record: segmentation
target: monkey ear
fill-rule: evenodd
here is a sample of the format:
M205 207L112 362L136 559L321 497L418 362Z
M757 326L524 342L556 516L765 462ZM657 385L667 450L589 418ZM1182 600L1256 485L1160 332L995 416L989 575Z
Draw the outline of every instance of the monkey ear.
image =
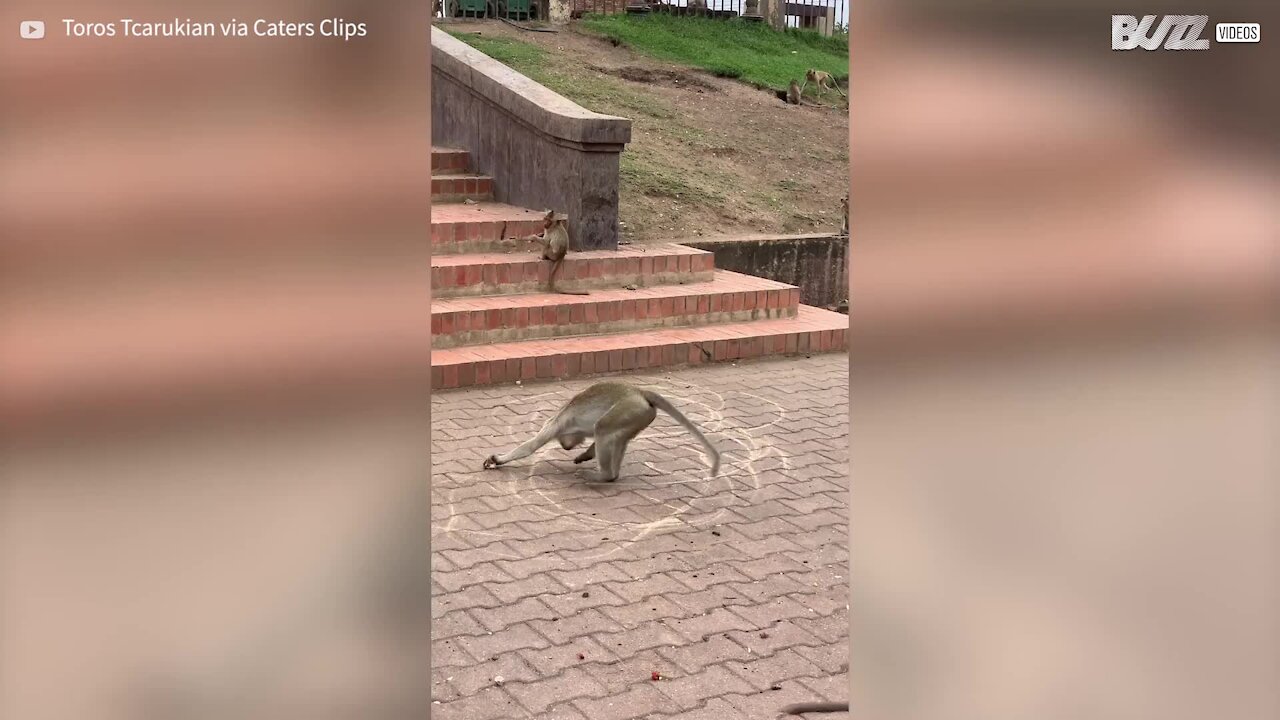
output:
M545 216L545 220L549 221L554 219L555 215L555 210L548 210Z

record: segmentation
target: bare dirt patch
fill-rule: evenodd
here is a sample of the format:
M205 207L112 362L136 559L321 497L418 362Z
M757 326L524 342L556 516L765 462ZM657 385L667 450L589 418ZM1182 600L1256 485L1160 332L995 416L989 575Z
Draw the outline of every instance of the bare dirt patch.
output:
M590 66L592 70L606 74L615 76L631 82L654 85L664 85L680 89L686 89L698 92L719 92L718 88L700 77L695 71L688 71L632 66L626 66L618 68L608 68L597 66Z
M848 111L841 97L829 97L826 105L787 106L772 92L682 66L661 62L570 27L556 34L525 32L497 22L450 23L450 29L530 43L546 52L547 72L554 75L556 90L593 111L630 118L633 122L632 140L621 158L620 214L624 239L639 242L729 234L839 231L841 224L840 200L848 190Z

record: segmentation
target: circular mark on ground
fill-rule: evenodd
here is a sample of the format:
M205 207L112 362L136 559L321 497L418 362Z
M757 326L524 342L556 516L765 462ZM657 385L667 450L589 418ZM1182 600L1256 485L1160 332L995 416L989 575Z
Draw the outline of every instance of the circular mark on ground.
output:
M768 429L786 417L786 410L777 403L746 390L720 392L695 383L652 376L633 377L634 384L660 392L697 425L721 453L720 473L712 479L700 444L683 428L663 412L628 448L620 479L613 483L590 482L599 469L595 461L575 465L572 460L583 448L565 451L554 441L510 469L513 496L534 513L610 539L613 546L600 549L605 556L656 532L675 528L715 524L730 508L753 503L760 488L764 460L774 458L769 467L788 467L788 458L773 444ZM546 404L525 421L507 430L513 446L536 433L568 398L559 393L546 393L521 400L522 405ZM725 412L736 408L731 420Z

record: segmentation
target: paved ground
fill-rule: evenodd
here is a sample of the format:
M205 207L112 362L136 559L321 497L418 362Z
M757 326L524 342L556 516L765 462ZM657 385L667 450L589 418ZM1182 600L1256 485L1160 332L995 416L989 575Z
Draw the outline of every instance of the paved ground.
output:
M485 456L525 440L567 399L592 381L576 381L433 394L433 716L436 720L698 718L721 720L773 718L783 704L804 700L847 699L847 601L848 549L847 355L828 355L631 376L630 381L659 390L701 425L723 454L721 476L711 481L696 442L663 413L631 446L617 484L589 484L595 463L579 466L554 442L532 457L493 471L480 469Z

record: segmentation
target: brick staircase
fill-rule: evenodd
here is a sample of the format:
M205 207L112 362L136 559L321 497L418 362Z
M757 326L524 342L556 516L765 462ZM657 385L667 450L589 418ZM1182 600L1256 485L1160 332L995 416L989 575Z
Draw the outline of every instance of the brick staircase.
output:
M598 373L672 367L768 356L844 350L848 316L799 304L799 290L787 284L715 269L713 253L673 244L637 246L571 253L564 261L557 281L562 289L588 289L586 296L545 293L551 265L536 256L533 245L502 239L533 234L541 229L541 213L492 201L493 179L472 173L467 151L434 147L432 210L432 387L442 389L579 376Z

